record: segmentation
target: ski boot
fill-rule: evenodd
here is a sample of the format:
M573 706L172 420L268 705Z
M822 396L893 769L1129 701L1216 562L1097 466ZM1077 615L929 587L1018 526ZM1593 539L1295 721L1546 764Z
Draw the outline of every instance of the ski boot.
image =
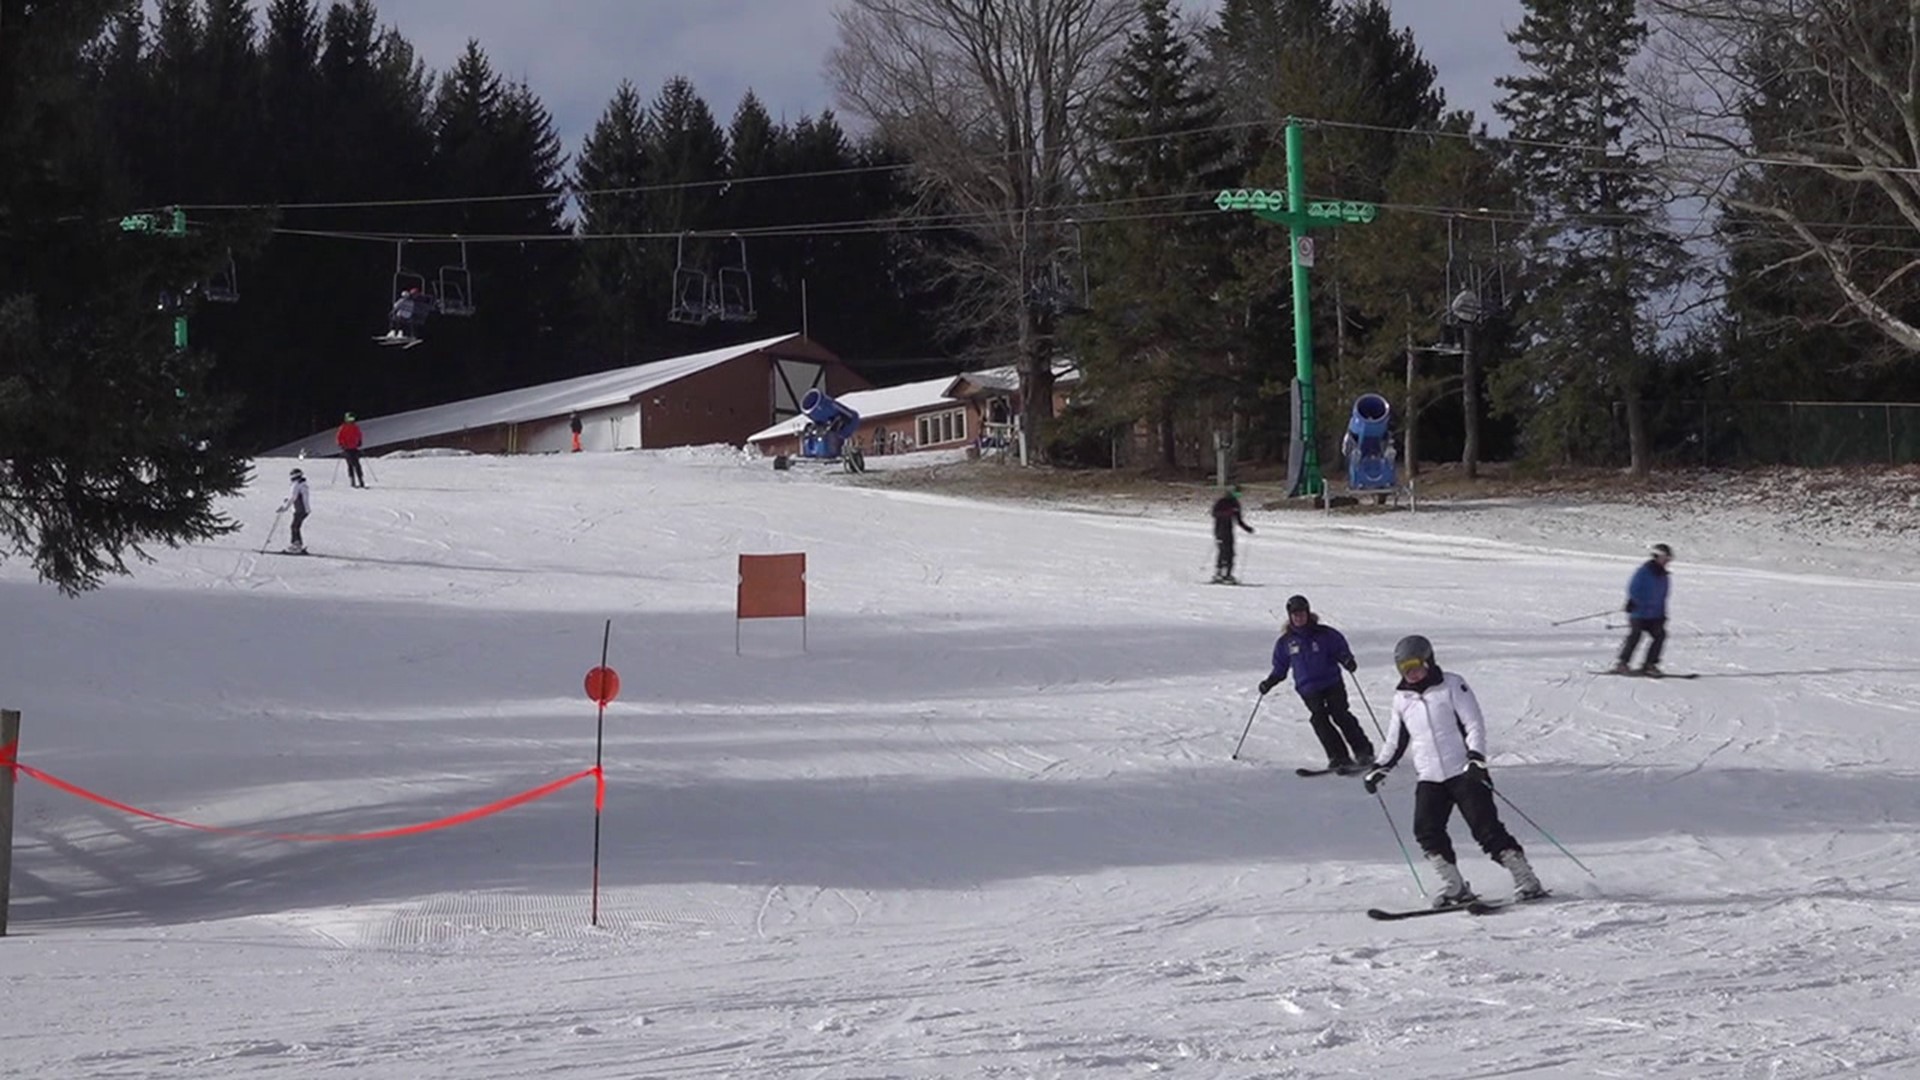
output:
M1514 901L1522 901L1538 899L1548 895L1521 849L1513 847L1497 856L1496 860L1512 874L1515 883Z
M1664 674L1660 667L1656 664L1649 663L1644 665L1637 671L1640 676L1651 678L1663 678Z
M1612 669L1612 673L1618 675L1628 675L1632 674L1632 669L1627 661L1622 660L1616 662Z
M1477 897L1462 875L1455 862L1437 853L1429 853L1427 857L1440 877L1445 888L1432 898L1432 908L1439 909L1461 906L1475 901Z

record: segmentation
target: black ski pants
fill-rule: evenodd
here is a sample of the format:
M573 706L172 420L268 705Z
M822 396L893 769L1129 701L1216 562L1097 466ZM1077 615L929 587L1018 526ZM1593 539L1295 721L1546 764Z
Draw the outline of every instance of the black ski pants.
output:
M1235 533L1230 521L1224 528L1216 525L1215 532L1217 544L1216 572L1221 575L1231 575L1235 560Z
M1666 636L1666 618L1653 619L1631 618L1629 633L1620 651L1619 658L1620 663L1630 663L1643 634L1650 638L1645 660L1646 665L1659 665Z
M356 448L348 448L343 451L351 487L365 487L365 481L361 463L361 451Z
M304 509L295 509L291 519L291 544L297 546L303 545L302 532L302 524L309 515L308 511Z
M1351 710L1344 681L1328 688L1300 695L1310 712L1310 721L1315 735L1325 751L1330 765L1336 767L1374 758L1374 747Z
M1464 773L1444 782L1421 781L1416 785L1413 830L1416 841L1424 853L1440 856L1450 862L1457 862L1448 832L1448 823L1454 808L1458 807L1476 842L1490 858L1521 847L1499 820L1492 789L1479 779Z

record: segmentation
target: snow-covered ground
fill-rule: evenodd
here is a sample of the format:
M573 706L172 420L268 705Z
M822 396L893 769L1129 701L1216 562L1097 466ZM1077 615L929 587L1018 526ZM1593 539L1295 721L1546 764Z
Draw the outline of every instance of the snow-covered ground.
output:
M62 599L16 560L0 568L0 705L24 710L21 762L135 808L222 828L335 835L398 828L486 805L593 765L595 712L580 688L612 619L610 660L625 688L607 712L600 927L589 926L592 784L444 830L386 840L295 843L147 822L23 776L18 791L11 936L0 940L0 1075L30 1077L1043 1077L1910 1076L1920 1072L1920 664L1920 581L1910 532L1809 531L1768 505L1489 502L1366 516L1255 511L1239 589L1210 587L1207 523L1186 510L973 502L699 450L640 454L374 459L365 492L316 461L310 559L260 554L289 462L261 461L259 483L230 507L245 533L174 553L80 600ZM1495 915L1374 923L1363 910L1423 903L1386 816L1407 835L1412 781L1403 768L1376 802L1353 780L1293 776L1319 755L1290 686L1267 697L1235 762L1286 595L1300 591L1356 645L1363 723L1390 700L1392 642L1424 632L1485 703L1499 790L1593 870L1591 877L1512 810L1502 810L1559 901ZM1615 607L1645 542L1677 547L1669 669L1703 677L1662 683L1596 676L1619 639L1608 618L1552 623ZM733 622L736 555L796 550L809 555L807 652L792 622ZM1490 895L1510 884L1454 825L1468 878Z

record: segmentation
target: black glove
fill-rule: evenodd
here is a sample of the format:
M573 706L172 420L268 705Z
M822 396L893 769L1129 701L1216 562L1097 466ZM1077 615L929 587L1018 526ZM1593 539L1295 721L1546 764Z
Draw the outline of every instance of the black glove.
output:
M1363 781L1366 792L1372 794L1376 793L1379 787L1384 781L1388 774L1388 770L1383 768L1376 768L1366 774Z
M1252 534L1256 531L1252 526L1243 524L1242 527L1248 534Z
M1483 755L1469 750L1466 775L1480 781L1490 788L1494 787Z
M1262 680L1259 684L1259 692L1264 695L1271 691L1280 680L1271 676Z
M1628 613L1632 613L1636 607L1636 602L1630 599L1626 601L1623 610Z
M1354 673L1357 669L1357 662L1353 657L1349 657L1342 661L1342 666L1350 673Z

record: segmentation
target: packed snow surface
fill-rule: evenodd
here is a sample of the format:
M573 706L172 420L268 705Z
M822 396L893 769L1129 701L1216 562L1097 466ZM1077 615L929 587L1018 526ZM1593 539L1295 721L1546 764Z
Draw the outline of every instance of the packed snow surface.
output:
M597 714L581 683L606 646L624 689L606 711L598 926L592 925L593 782L445 829L380 840L290 841L155 822L22 775L17 786L10 936L0 940L0 1075L27 1077L903 1077L1902 1077L1920 1074L1920 575L1907 529L1802 528L1808 508L1702 498L1649 507L1514 499L1351 515L1250 510L1237 588L1209 586L1211 534L1202 508L968 500L695 449L637 454L374 458L364 492L316 460L308 558L279 555L286 460L261 460L256 483L227 507L244 532L175 551L81 599L64 599L16 559L0 567L0 705L24 712L19 762L128 807L224 830L337 835L400 829L482 807L594 766ZM1421 632L1484 703L1502 815L1557 898L1500 914L1375 923L1363 911L1425 904L1396 837L1410 841L1411 769L1397 770L1376 801L1354 779L1295 777L1295 766L1323 764L1290 683L1255 705L1285 597L1299 591L1353 642L1360 665L1352 703L1369 730L1391 701L1394 640ZM1676 547L1668 669L1701 677L1660 682L1608 676L1626 581L1652 539ZM737 555L805 552L809 617L735 623ZM1453 825L1468 880L1496 898L1511 882Z

